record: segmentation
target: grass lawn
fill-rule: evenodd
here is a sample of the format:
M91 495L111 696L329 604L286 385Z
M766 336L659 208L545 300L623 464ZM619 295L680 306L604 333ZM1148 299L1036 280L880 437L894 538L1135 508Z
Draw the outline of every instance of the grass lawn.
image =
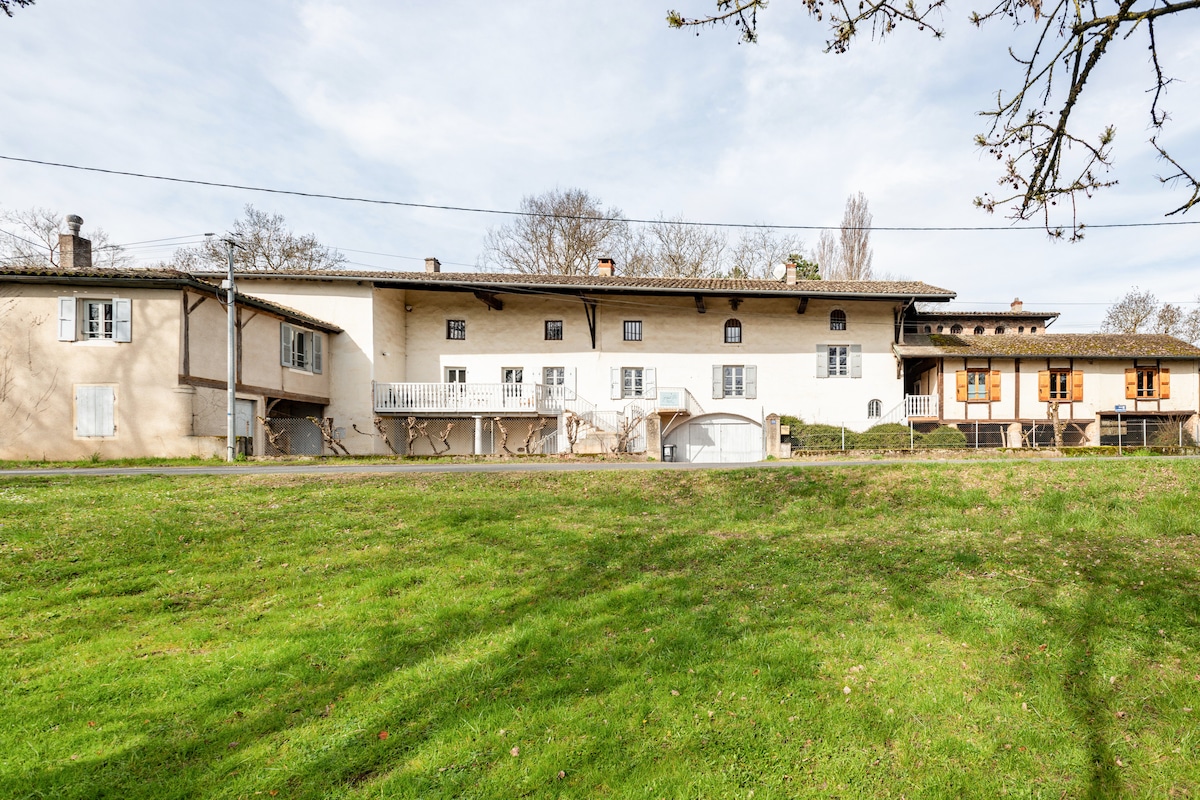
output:
M302 477L0 478L0 796L18 798L632 797L637 798L948 797L1200 797L1200 462L1152 460L713 471Z

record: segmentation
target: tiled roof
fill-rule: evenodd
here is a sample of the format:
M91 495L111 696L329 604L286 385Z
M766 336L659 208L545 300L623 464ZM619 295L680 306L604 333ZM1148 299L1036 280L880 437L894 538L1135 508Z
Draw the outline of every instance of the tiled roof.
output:
M1153 334L1048 334L1034 335L1006 334L996 335L906 335L904 344L893 345L897 354L903 357L1067 357L1102 359L1109 358L1200 358L1200 349L1172 336Z
M217 289L210 283L202 281L186 272L168 268L124 269L93 268L89 269L67 269L53 266L39 267L0 267L0 280L14 280L26 282L57 283L83 282L89 285L110 285L133 286L140 284L164 287L186 287L214 293ZM245 305L282 316L296 322L328 332L340 332L342 328L297 310L238 291L238 300Z
M622 276L602 277L598 276L530 275L511 273L463 273L407 271L349 271L345 270L311 271L284 270L240 275L248 279L272 279L280 276L313 280L367 280L415 285L425 284L465 287L523 288L560 287L591 291L620 291L721 294L736 293L778 294L788 296L821 296L870 295L894 297L923 297L933 299L951 299L954 292L917 281L799 281L792 286L782 281L715 278L665 278Z
M984 319L991 318L1033 318L1042 319L1057 318L1061 312L1005 311L956 311L947 309L943 311L927 311L916 313L911 317L922 321L961 318Z

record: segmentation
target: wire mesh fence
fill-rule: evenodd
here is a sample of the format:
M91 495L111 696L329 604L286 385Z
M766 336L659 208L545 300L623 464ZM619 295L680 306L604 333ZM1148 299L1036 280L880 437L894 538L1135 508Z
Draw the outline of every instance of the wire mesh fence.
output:
M465 455L504 455L533 454L555 452L549 448L556 447L557 418L552 417L514 417L482 418L481 424L479 448L476 452L476 420L472 417L413 417L379 417L376 427L394 453L404 456Z
M310 455L319 456L325 454L326 450L320 426L308 417L270 417L263 419L265 438L264 453L269 456Z
M1057 433L1051 421L1030 421L1018 423L979 421L942 425L935 423L894 423L871 425L867 423L816 424L790 423L789 434L792 452L814 452L869 450L903 450L1085 447L1091 445L1137 447L1195 447L1195 421L1184 417L1146 417L1117 418L1103 417L1099 424L1099 441L1095 441L1096 423L1089 421L1061 421Z

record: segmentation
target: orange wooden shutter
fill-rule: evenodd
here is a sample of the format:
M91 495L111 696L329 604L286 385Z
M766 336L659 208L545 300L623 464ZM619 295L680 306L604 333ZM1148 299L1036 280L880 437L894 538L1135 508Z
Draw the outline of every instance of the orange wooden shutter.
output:
M1159 376L1159 397L1162 399L1169 399L1170 395L1170 376L1169 369L1165 368L1161 368Z
M1000 400L1000 371L997 370L993 370L990 375L989 400L994 402Z
M958 401L963 402L967 401L967 387L968 373L964 370L956 372L956 397Z
M1050 401L1050 371L1039 371L1038 376L1038 389L1039 401Z
M1071 399L1077 403L1083 400L1083 371L1074 371L1071 373L1072 385Z
M1137 381L1137 373L1136 369L1126 369L1125 374L1125 395L1126 399L1136 399Z

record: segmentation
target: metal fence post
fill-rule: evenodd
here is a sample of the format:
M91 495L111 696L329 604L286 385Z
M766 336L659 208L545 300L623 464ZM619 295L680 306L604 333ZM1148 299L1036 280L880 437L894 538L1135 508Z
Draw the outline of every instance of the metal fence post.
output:
M1148 446L1147 431L1147 422L1146 418L1143 418L1142 432L1143 434L1142 446L1144 447Z
M975 449L979 449L979 424L977 420L974 427L975 439Z
M843 422L841 426L841 450L844 452L846 449L845 423Z
M910 451L915 451L915 439L913 423L911 419L909 420L910 436Z

